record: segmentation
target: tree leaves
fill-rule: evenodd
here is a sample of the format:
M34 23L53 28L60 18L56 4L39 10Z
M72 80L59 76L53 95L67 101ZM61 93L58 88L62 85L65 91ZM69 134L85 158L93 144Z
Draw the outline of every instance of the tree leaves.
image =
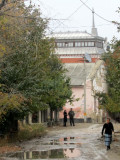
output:
M107 94L103 93L97 93L96 96L98 97L99 101L101 107L109 111L110 112L120 112L120 41L116 41L116 42L117 43L113 42L112 46L114 50L113 51L112 53L111 51L107 53L103 56L103 58L105 62L107 74L106 75L106 81L108 85L108 92Z
M65 76L65 70L58 57L54 55L54 39L49 39L45 37L45 33L47 25L47 20L41 18L41 13L35 8L31 6L26 7L23 3L18 1L19 2L6 6L7 14L5 12L4 16L1 16L0 27L2 28L2 32L0 33L1 41L0 46L0 50L4 46L5 50L0 64L1 75L0 80L0 84L2 84L0 89L1 93L0 112L0 116L5 125L10 125L7 123L11 116L18 120L22 118L30 112L35 112L39 110L45 110L46 108L50 108L54 110L63 107L67 101L72 101L71 97L72 93L70 85L70 81ZM14 8L11 10L7 9L10 7ZM7 16L12 15L14 16Z

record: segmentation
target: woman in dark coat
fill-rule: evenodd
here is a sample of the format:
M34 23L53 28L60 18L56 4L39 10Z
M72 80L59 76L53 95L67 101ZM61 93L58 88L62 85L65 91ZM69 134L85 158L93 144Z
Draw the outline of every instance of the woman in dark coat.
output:
M64 117L64 126L66 126L67 118L67 113L65 109L63 113Z
M107 150L111 149L110 148L110 145L112 141L112 132L114 132L114 128L112 123L110 122L110 118L107 118L107 122L103 125L102 133L102 137L105 129L105 145L107 146Z

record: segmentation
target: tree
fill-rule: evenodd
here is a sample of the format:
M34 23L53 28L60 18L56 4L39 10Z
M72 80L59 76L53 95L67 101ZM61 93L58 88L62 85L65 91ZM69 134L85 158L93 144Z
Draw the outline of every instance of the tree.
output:
M1 93L6 95L8 97L4 103L1 100L0 110L1 116L3 120L1 122L4 129L8 126L9 131L12 125L8 123L10 118L12 117L14 122L22 118L29 112L34 112L40 110L45 109L49 107L53 109L59 108L69 100L71 101L71 94L72 94L70 86L69 81L65 76L65 71L62 65L58 59L54 54L54 40L45 37L45 33L47 26L47 20L42 18L40 12L32 6L26 7L23 2L16 1L13 5L13 9L8 11L0 17L1 18L0 25L2 31L0 34L1 47L0 48L3 55L0 66L1 74L0 80L1 86ZM4 45L4 54L2 49ZM10 100L12 102L9 104ZM9 8L9 5L6 7ZM20 99L17 97L21 97Z
M104 62L105 60L106 72L107 72L106 75L106 80L108 87L108 93L97 93L97 94L99 101L100 104L103 109L104 107L107 111L112 112L120 112L120 45L119 47L120 41L115 42L112 44L113 50L114 51L110 51L103 56Z
M98 98L100 105L100 107L105 109L110 113L120 113L120 40L117 40L114 36L111 45L111 50L110 50L106 53L103 56L103 60L105 61L106 69L106 80L108 87L108 92L106 93L97 93L96 95ZM117 26L118 32L120 31L120 23L115 21L112 22ZM120 13L120 7L119 7L117 12Z
M25 99L21 94L17 93L9 94L9 93L5 91L9 89L4 85L2 83L0 86L2 88L0 92L0 130L4 131L5 132L7 131L9 127L4 123L2 123L6 121L6 118L7 116L8 118L8 112L9 114L11 110L13 110L17 112L19 111L20 113L24 110L23 105L23 100L25 103ZM0 58L1 58L6 54L8 54L8 50L9 52L12 48L12 44L10 50L10 39L8 38L11 31L11 36L12 34L12 30L10 31L9 28L10 24L10 19L8 24L8 21L9 17L3 16L6 14L12 11L11 10L13 7L15 10L14 6L16 6L15 1L9 0L1 0L0 3L0 25L1 29L0 34ZM9 120L6 122L10 122L10 120ZM2 58L1 61L2 63ZM4 87L4 92L3 90ZM9 34L7 34L8 32ZM9 41L9 45L8 43ZM16 1L17 3L17 0ZM11 120L12 122L12 119Z
M68 77L67 79L65 75L66 69L65 71L64 67L59 60L55 55L52 55L51 59L50 60L49 58L47 63L49 68L48 73L48 78L45 80L44 80L42 84L44 87L43 99L47 101L45 102L49 105L51 113L51 121L52 119L52 111L58 111L62 109L62 107L67 103L65 102L69 102L71 103L73 101L72 92L70 84L70 80Z

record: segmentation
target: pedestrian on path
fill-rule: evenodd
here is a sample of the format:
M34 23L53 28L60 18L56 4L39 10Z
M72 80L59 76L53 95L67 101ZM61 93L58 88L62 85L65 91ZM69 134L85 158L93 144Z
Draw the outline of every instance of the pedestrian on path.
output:
M65 109L63 113L64 117L64 125L66 128L67 118L67 113Z
M74 116L75 114L73 110L72 111L72 107L68 114L70 119L70 125L73 126L71 125L75 126L74 121Z
M106 122L103 126L102 133L102 137L105 129L105 146L107 146L107 150L110 150L110 145L112 141L112 132L114 132L114 128L112 123L110 121L110 117L109 119L108 117Z

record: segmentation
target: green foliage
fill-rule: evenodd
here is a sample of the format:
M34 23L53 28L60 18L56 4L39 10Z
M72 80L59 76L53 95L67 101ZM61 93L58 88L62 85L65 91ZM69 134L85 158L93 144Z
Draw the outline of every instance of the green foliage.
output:
M49 103L50 108L53 110L63 107L67 101L67 100L72 101L71 94L72 96L72 93L70 85L70 81L69 79L65 77L64 72L65 74L65 70L63 69L63 65L61 64L56 56L52 55L51 60L49 58L47 63L49 68L48 74L48 78L43 81L42 86L44 86L44 93L42 95L42 99L44 99L45 100L48 105Z
M65 76L65 71L62 64L54 54L54 39L49 39L45 37L45 33L47 26L47 20L42 18L40 12L32 6L26 7L23 2L16 2L13 4L8 4L7 8L13 8L8 10L7 15L0 16L0 25L1 29L0 38L0 51L1 59L0 68L1 72L0 83L1 84L0 89L1 92L0 97L0 118L2 119L0 122L2 128L7 128L8 130L12 127L8 120L12 117L14 117L12 122L23 118L29 112L35 112L39 110L43 110L49 107L53 109L61 108L67 101L72 101L71 97L72 93L70 86L70 81Z
M106 93L97 93L96 96L98 97L99 101L101 107L104 108L110 112L120 112L120 41L114 41L113 45L112 43L113 52L111 51L107 53L106 52L104 56L103 57L103 58L105 62L107 74L106 72L106 81L108 85L108 91L107 95Z

